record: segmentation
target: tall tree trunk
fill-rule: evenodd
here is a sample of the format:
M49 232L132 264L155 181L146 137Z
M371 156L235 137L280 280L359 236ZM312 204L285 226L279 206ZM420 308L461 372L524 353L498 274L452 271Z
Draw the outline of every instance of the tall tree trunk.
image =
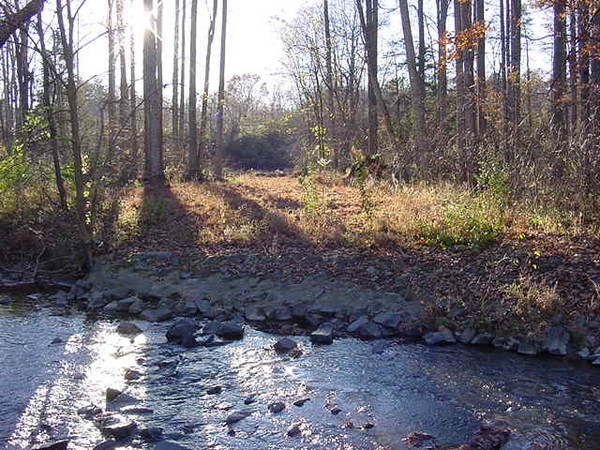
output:
M368 39L367 40L367 64L369 68L368 75L368 102L369 106L368 111L369 135L368 154L373 155L378 154L378 100L376 92L378 84L378 5L377 0L366 0L366 26Z
M188 162L187 175L189 179L194 180L199 179L199 174L197 126L197 103L196 82L197 48L197 0L192 0L191 9L190 47L190 73L188 106Z
M213 0L213 6L208 33L205 62L204 79L204 85L201 106L200 122L199 141L199 161L203 155L207 155L210 153L207 148L208 108L210 81L210 73L212 49L214 39L216 22L218 9L218 0Z
M15 37L15 43L16 63L18 84L16 87L18 94L18 112L16 116L16 123L17 127L22 126L25 122L26 117L29 109L29 97L30 75L28 59L29 37L27 30L23 25Z
M14 32L23 27L34 16L42 11L45 1L46 0L33 0L14 13L6 15L0 23L0 49L4 46L6 42Z
M473 45L468 45L464 50L464 56L463 65L465 85L465 101L464 116L467 144L470 150L473 145L477 130L476 123L476 111L475 106L476 96L476 92L474 72L474 63L475 57ZM460 2L461 16L461 21L464 31L472 29L472 5L471 0ZM473 162L470 156L466 159L465 163L469 162L471 166ZM468 169L468 176L472 175L472 169Z
M74 30L75 20L72 14L70 1L65 4L67 17L68 29L65 25L65 21L62 0L56 0L57 14L64 61L67 75L66 91L69 113L69 120L71 131L70 143L73 156L73 164L75 191L75 203L78 228L83 245L84 255L83 269L87 271L91 266L91 233L86 220L87 207L86 203L81 146L80 124L74 58Z
M509 118L508 111L508 98L507 91L508 87L507 76L507 50L508 46L507 41L506 24L504 19L505 15L505 0L499 0L500 30L501 57L500 66L500 72L502 96L502 110L505 121ZM508 130L506 130L506 134L508 134Z
M150 184L162 184L164 180L162 153L162 131L161 124L162 106L160 102L160 90L158 72L158 60L161 56L158 52L158 47L156 41L156 17L154 17L154 0L144 0L145 13L152 17L152 29L146 28L144 32L143 63L144 93L144 117L145 173L144 177L146 182Z
M40 49L42 56L43 88L42 86L42 103L44 107L45 115L48 125L48 131L51 148L54 172L60 207L64 211L68 210L67 196L60 161L60 156L58 140L58 135L56 127L55 106L52 101L52 96L51 92L52 86L50 69L49 65L50 63L45 44L45 38L43 29L41 12L38 13L36 22Z
M579 73L577 47L580 39L577 34L577 13L576 9L571 9L568 16L569 22L569 48L568 57L569 79L569 98L568 119L569 129L572 135L576 132L578 124L578 107L579 103L578 84Z
M425 19L424 4L424 0L417 0L417 10L418 32L418 73L421 80L425 80L426 47L425 40ZM410 24L410 17L408 17L409 22ZM412 40L412 33L411 38Z
M476 85L477 95L477 116L478 134L481 135L485 132L486 126L485 110L484 107L486 99L486 60L485 56L486 48L486 39L484 33L477 42L477 61L476 65L477 69L477 81ZM475 6L476 10L476 20L479 26L485 27L485 5L484 0L476 0Z
M590 41L589 35L590 21L590 5L582 2L578 7L578 37L579 35L578 57L579 77L581 85L580 93L581 105L581 116L582 122L588 122L590 117L590 112L589 98L590 90L589 86L590 82L590 61L588 49Z
M219 86L218 91L217 120L217 146L214 167L214 175L217 180L221 180L223 176L224 140L224 113L225 91L225 73L226 51L227 10L227 0L222 0L222 19L221 38L220 61Z
M510 9L510 61L510 65L508 71L508 87L509 121L516 127L520 120L520 84L521 62L521 24L522 20L521 13L521 0L511 0Z
M179 130L178 134L183 141L185 135L185 97L186 63L185 65L186 57L186 31L187 9L187 0L182 0L183 5L182 6L181 31L181 77L180 91L181 93L180 98L179 117L178 122L179 126Z
M107 21L108 45L108 97L107 101L108 121L108 146L107 163L110 165L114 164L116 125L116 78L115 37L113 17L114 15L114 0L108 0Z
M172 89L172 135L174 141L178 142L179 123L178 125L179 114L178 110L179 106L179 43L180 17L180 0L175 0L175 28L174 35L173 56Z
M554 128L559 134L563 134L566 130L566 110L565 106L566 78L566 61L567 57L566 48L566 30L565 11L566 9L564 0L555 0L553 4L554 20L553 68L552 93L552 120Z
M415 148L417 151L417 157L420 161L421 169L425 170L425 151L426 147L425 143L426 139L424 93L424 81L418 69L415 56L415 51L413 41L408 4L407 0L399 0L399 6L401 17L404 41L410 80L413 115L415 135Z
M447 17L450 0L436 0L437 10L438 51L438 70L437 75L438 79L437 94L437 119L440 124L447 120L447 69L448 58L447 57Z
M598 124L600 117L600 31L600 5L596 4L590 9L590 38L592 50L590 53L590 84L591 88L589 106L590 104L590 111L591 123L594 123L596 130L600 129Z
M119 127L122 129L126 128L129 114L128 97L127 66L125 46L125 35L124 6L124 0L117 0L117 20L118 36L119 58L120 86L119 111Z
M467 145L465 120L466 98L466 94L464 68L464 51L456 44L456 57L455 61L456 65L456 129L457 142L460 154L462 158L466 158L466 149ZM454 0L454 9L455 29L457 34L464 30L463 17L461 13L461 0Z
M333 47L331 35L331 30L329 8L329 0L323 0L324 21L325 43L325 61L326 67L325 80L327 91L327 109L325 125L327 132L328 139L330 143L329 147L333 153L333 161L336 168L339 166L339 159L338 150L335 145L331 145L335 139L336 131L335 122L334 91L335 89L334 82L332 56Z
M137 106L136 71L136 55L135 50L136 46L135 35L132 25L130 28L130 77L131 81L130 92L130 101L131 109L130 122L131 144L131 165L130 176L134 178L137 176L138 170L139 147L138 142L137 117ZM136 0L131 0L130 7L132 10Z

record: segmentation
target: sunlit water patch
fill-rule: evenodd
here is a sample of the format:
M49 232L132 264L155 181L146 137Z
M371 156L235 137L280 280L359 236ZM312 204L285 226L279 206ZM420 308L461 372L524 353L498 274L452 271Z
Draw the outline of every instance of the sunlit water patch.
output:
M271 347L277 338L247 328L244 340L219 347L188 350L166 343L164 334L169 324L155 324L134 339L116 334L114 323L86 321L83 316L59 317L45 310L35 311L18 306L0 308L0 404L0 448L26 448L32 444L68 437L72 449L88 449L105 440L93 422L76 413L78 409L91 404L106 408L105 392L108 387L124 390L146 409L125 413L141 427L162 427L165 439L196 449L406 449L402 438L415 430L434 434L437 443L460 443L468 441L483 422L504 421L514 430L507 449L600 449L600 372L586 366L574 366L562 360L533 359L511 354L457 346L433 349L419 344L393 344L380 355L372 353L372 344L352 339L336 340L332 346L313 347L305 338L298 338L304 356L294 359L275 353ZM225 426L225 419L236 411L249 415L231 426ZM280 413L270 413L268 405L279 400L287 406ZM142 376L136 381L125 381L124 373L133 368ZM302 434L290 438L285 433L292 424L298 424ZM149 449L152 445L135 440L132 446ZM217 386L223 389L219 394L208 393ZM295 407L294 400L311 399ZM63 342L50 344L57 336Z

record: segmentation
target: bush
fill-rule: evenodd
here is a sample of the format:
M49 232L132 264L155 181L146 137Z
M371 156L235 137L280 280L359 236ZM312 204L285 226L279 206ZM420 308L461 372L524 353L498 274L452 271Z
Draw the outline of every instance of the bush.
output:
M226 150L230 161L230 165L236 168L242 169L272 170L289 168L291 164L290 158L286 148L288 144L286 137L283 134L276 132L261 135L257 134L245 135L241 137L229 145Z

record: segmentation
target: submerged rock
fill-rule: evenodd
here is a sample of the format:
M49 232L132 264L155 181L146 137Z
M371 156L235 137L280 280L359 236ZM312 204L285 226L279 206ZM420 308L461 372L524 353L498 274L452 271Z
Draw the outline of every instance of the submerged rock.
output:
M220 323L217 330L216 335L224 339L234 340L238 340L243 338L244 332L244 327L240 324L233 321L226 322Z
M480 333L475 336L471 341L470 344L475 345L479 345L483 346L490 345L494 338L494 334L483 332L485 333Z
M331 344L333 341L333 324L327 322L320 325L316 330L311 333L310 337L312 342L316 344Z
M269 404L267 408L271 413L275 414L280 412L284 410L286 407L284 403L280 401L276 401Z
M229 414L225 420L225 424L228 425L232 425L248 417L252 414L252 410L240 410L242 411L237 411L230 414Z
M456 339L454 335L450 329L442 327L439 331L426 334L424 337L425 342L429 345L443 345L456 343Z
M305 406L303 405L308 401L310 401L310 398L304 398L295 401L294 400L293 405L299 407Z
M68 448L69 441L67 440L59 440L61 441L57 441L49 443L48 443L33 447L32 450L67 450Z
M300 424L292 424L286 431L286 435L290 437L293 437L298 435L301 434L301 429Z
M282 353L286 353L291 351L297 348L297 343L291 339L287 338L283 338L279 340L273 345L273 346L276 351Z
M122 322L117 326L116 331L117 333L127 335L136 335L142 333L143 331L139 326L132 322Z
M198 324L194 321L190 319L182 319L173 324L166 333L166 337L169 342L180 343L184 342L184 341L188 344L190 344L192 340L195 341L195 333L199 328Z

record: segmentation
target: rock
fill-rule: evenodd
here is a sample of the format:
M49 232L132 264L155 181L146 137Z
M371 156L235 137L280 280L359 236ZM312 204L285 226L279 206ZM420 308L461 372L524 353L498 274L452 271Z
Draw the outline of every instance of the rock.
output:
M124 377L127 380L137 380L142 377L142 373L134 369L129 369L125 372Z
M600 358L596 358L592 363L592 365L596 366L600 366Z
M330 411L332 415L337 415L341 412L342 412L341 408L340 408L336 406L332 408L331 407Z
M141 313L145 308L145 303L141 299L137 298L136 299L130 306L127 313L136 315Z
M97 310L101 309L106 306L109 302L104 297L101 292L93 292L90 296L88 302L88 308L92 310Z
M57 337L55 338L51 341L51 345L55 345L63 343L63 340L61 338Z
M254 394L252 394L244 399L244 404L247 405L251 404L256 402L257 398L258 397Z
M12 303L15 301L11 298L7 297L0 297L0 305L7 305Z
M246 307L244 311L245 319L251 322L262 322L266 320L266 315L262 308L257 307L252 305Z
M458 341L463 344L468 344L472 342L477 333L474 329L466 329L457 335Z
M180 345L185 348L195 348L201 345L200 344L196 339L197 338L193 335L185 335L181 340Z
M375 427L374 423L366 422L361 425L361 428L366 429L371 429Z
M161 441L156 444L153 448L155 450L192 450L192 449L171 441Z
M316 344L331 344L333 341L333 324L327 322L320 325L317 330L313 331L310 336L311 341Z
M548 330L548 334L547 339L542 349L553 355L563 356L567 354L567 346L570 340L570 335L568 331L563 327L559 325L554 325Z
M372 353L375 354L382 354L386 348L388 348L391 344L390 342L386 340L387 341L380 341L375 344L372 348Z
M326 306L321 306L315 309L312 311L320 315L325 318L331 318L335 316L339 309L333 306L329 306L325 305Z
M187 301L189 302L185 302L181 309L182 309L182 314L186 316L193 316L197 314L198 313L198 309L195 303L196 302Z
M119 300L124 299L130 296L135 293L132 288L126 287L115 287L117 288L110 289L103 292L103 297L110 301L115 301Z
M116 314L118 311L118 301L112 301L102 308L102 309L105 314L112 315Z
M502 336L496 336L492 342L492 345L496 348L508 351L517 351L520 343L516 338L512 337Z
M364 315L358 318L348 325L347 330L348 332L353 334L358 332L358 330L369 322L368 316Z
M303 405L308 401L310 401L310 398L304 398L295 401L294 400L293 405L299 407L305 406Z
M401 440L408 445L414 447L422 447L426 441L434 439L434 436L428 433L418 432L414 432L410 434Z
M286 435L290 437L293 437L299 435L297 434L301 434L301 431L300 424L292 424L286 431Z
M114 401L118 396L122 394L122 391L112 388L107 388L106 393L106 400L109 401Z
M220 386L215 386L211 388L210 387L207 391L207 394L212 395L216 395L220 394L223 390L224 389Z
M297 304L292 307L292 315L294 319L299 321L303 320L308 312L309 309L307 305L301 304Z
M187 280L191 278L192 278L192 274L188 272L180 272L179 274L179 278L182 280Z
M283 338L279 340L273 345L273 346L276 351L282 353L286 353L291 351L297 348L297 343L291 339L287 338Z
M229 414L225 420L225 424L228 425L232 425L244 419L252 414L252 411L248 410L240 410L242 411L237 411L230 414Z
M471 341L470 343L473 345L479 345L483 346L490 345L495 336L490 333L487 333L483 332L485 333L480 333L475 336Z
M139 434L145 441L154 442L161 441L163 433L163 429L158 427L149 427L151 428L146 428L139 430Z
M131 420L131 422L112 425L100 428L103 434L111 436L118 440L126 439L133 435L137 428L137 424Z
M357 333L360 338L368 340L371 339L378 339L382 337L382 332L381 327L373 322L369 321L358 329Z
M199 328L198 324L194 321L190 319L182 319L177 321L174 325L172 325L166 333L166 337L169 342L177 343L181 343L185 338L191 338L195 340L194 335Z
M146 309L140 313L141 318L150 322L161 322L169 320L173 318L173 314L171 310L165 307L154 309Z
M205 299L198 299L194 302L198 312L200 315L205 317L209 315L210 315L212 307L211 303L209 300Z
M114 450L118 447L116 441L112 440L108 440L103 442L102 442L94 447L93 446L93 450Z
M383 312L378 314L373 318L373 322L390 329L395 329L399 326L402 321L402 315L397 312Z
M318 315L313 313L307 313L303 320L304 325L309 329L313 330L318 328L324 320Z
M427 345L444 345L456 343L456 339L452 331L447 328L441 327L440 331L429 333L424 336L424 339Z
M534 356L538 354L539 352L539 348L537 344L537 343L528 339L523 339L520 343L517 350L518 353L524 355Z
M142 406L130 405L132 406L125 406L119 409L119 412L123 414L133 414L137 415L144 414L153 414L154 412L155 411L151 408Z
M583 359L588 359L591 355L591 353L588 347L584 347L576 353L577 356Z
M108 401L108 398L106 402L110 404L106 407L112 410L120 410L125 407L137 404L139 401L138 399L126 393L122 393L112 400Z
M241 325L232 321L220 323L218 328L216 334L223 339L236 340L242 339L244 334L244 329L243 325Z
M287 306L281 306L274 309L269 316L270 319L277 321L289 321L293 319L292 312L291 308Z
M132 322L122 322L117 326L116 331L117 333L127 335L136 335L142 333L143 331L139 326Z
M102 409L99 407L95 405L92 404L78 409L77 412L80 415L89 420L98 415L102 413Z
M270 412L274 414L278 413L284 410L286 407L284 403L279 401L269 403L267 407Z
M138 298L134 296L131 296L117 301L117 311L120 312L129 312L130 307L135 303Z
M33 447L33 450L67 450L68 448L69 441L67 440L59 440L61 441L57 441L49 443L48 443Z

